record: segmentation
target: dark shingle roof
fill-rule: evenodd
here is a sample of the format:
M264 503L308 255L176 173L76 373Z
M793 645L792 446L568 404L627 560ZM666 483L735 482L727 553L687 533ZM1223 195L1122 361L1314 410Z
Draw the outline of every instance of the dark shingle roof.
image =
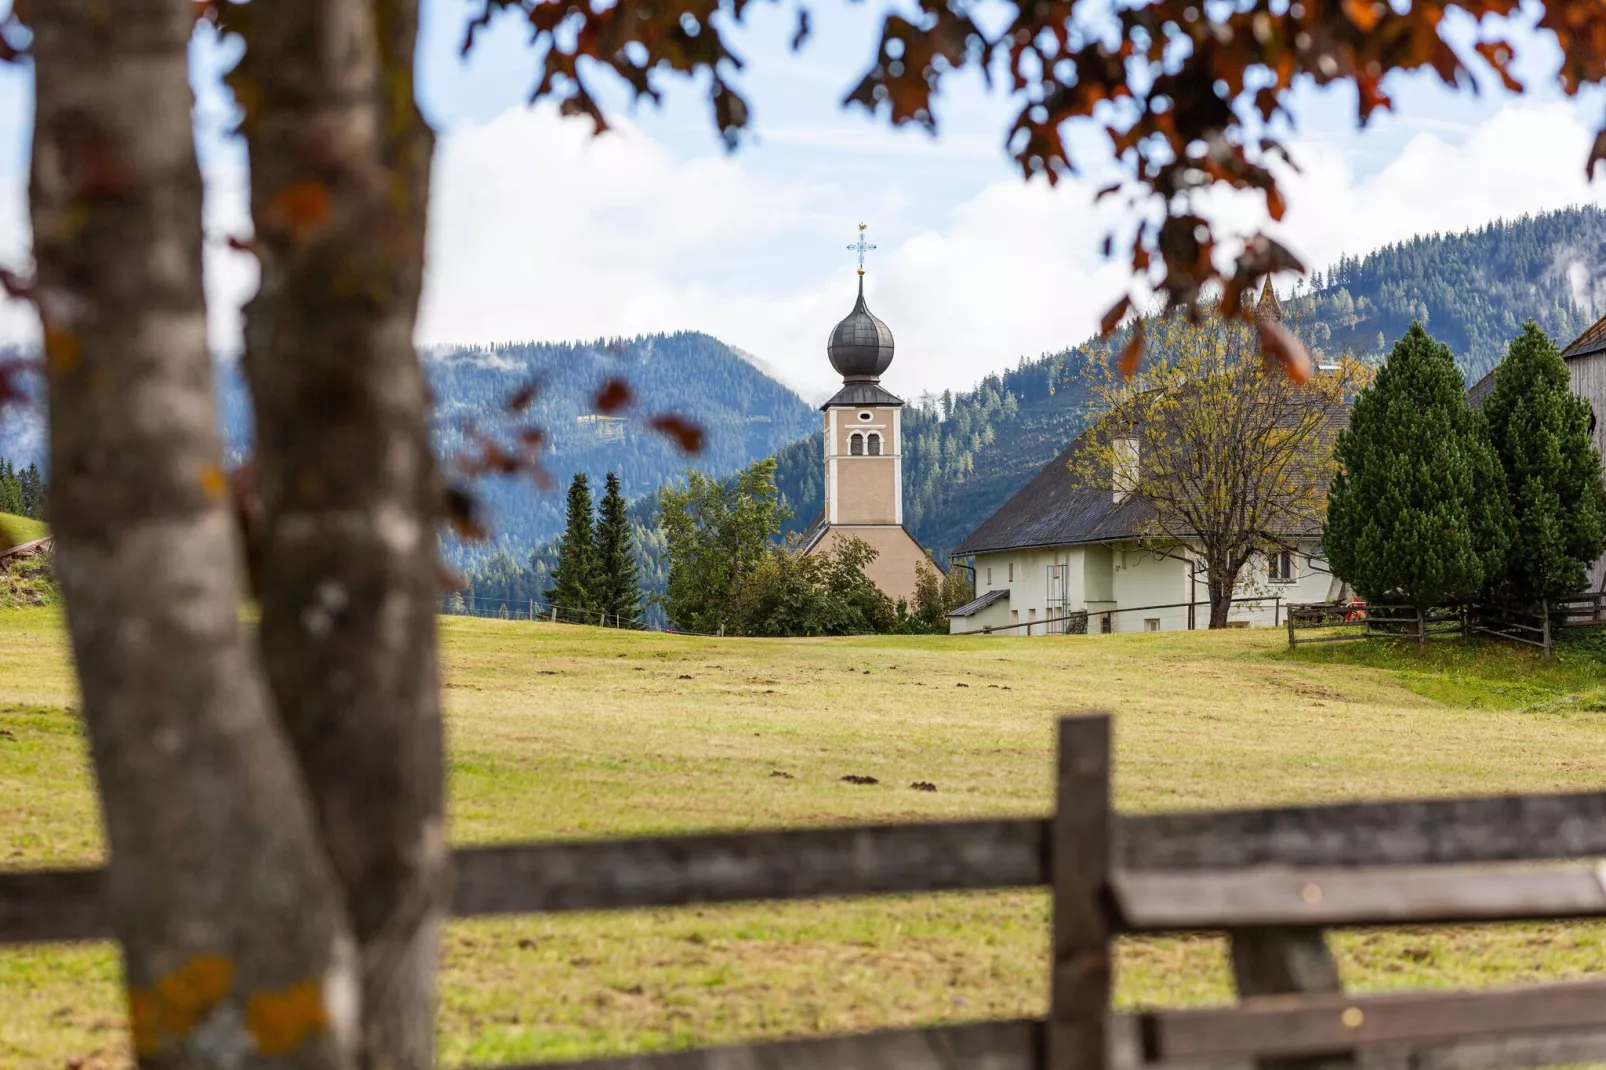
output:
M1067 466L1084 441L1081 435L958 545L953 554L964 555L991 550L1096 542L1136 537L1154 512L1147 503L1131 497L1118 504L1110 487L1077 487Z
M1564 349L1561 354L1564 359L1573 359L1606 350L1606 316L1603 316Z
M821 406L822 411L835 406L902 406L904 402L874 382L862 381L847 381L840 390Z
M1038 474L959 544L951 556L960 556L989 551L1108 542L1140 538L1152 533L1148 526L1155 512L1148 502L1132 496L1117 504L1110 481L1100 486L1076 486L1068 465L1087 437L1085 432L1040 470ZM1349 421L1347 407L1332 418L1324 434L1335 437ZM1287 535L1310 536L1320 534L1320 524L1309 524Z
M1010 594L1009 588L1002 588L987 592L967 603L948 613L947 617L951 618L971 616L1001 600L1007 601Z

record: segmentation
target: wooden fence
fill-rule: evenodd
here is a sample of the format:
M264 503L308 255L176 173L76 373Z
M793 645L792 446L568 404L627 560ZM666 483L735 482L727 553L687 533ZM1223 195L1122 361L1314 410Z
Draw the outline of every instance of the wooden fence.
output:
M1286 608L1289 648L1307 644L1381 638L1426 640L1436 636L1477 634L1540 648L1548 657L1560 629L1606 627L1606 593L1580 594L1554 602L1542 602L1537 610L1494 604L1436 608L1423 611L1411 606L1332 603L1291 604Z
M1065 719L1059 729L1056 808L1052 817L703 835L458 849L454 916L626 909L745 901L1049 886L1053 895L1050 998L1047 1019L973 1023L548 1065L593 1070L1136 1070L1141 1067L1244 1065L1249 1060L1301 1060L1277 1065L1476 1070L1606 1060L1606 979L1491 991L1345 995L1323 937L1323 928L1606 917L1606 866L1579 860L1606 855L1606 793L1371 803L1217 812L1117 815L1110 808L1110 721L1093 716ZM1230 1007L1112 1014L1112 938L1119 933L1227 931L1240 1001ZM0 944L109 938L112 933L99 869L0 873Z

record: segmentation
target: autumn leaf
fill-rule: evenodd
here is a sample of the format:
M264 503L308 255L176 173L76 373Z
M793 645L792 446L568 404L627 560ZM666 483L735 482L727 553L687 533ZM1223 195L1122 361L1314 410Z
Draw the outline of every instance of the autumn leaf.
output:
M1289 331L1268 317L1263 317L1256 320L1263 359L1269 364L1274 360L1294 383L1303 385L1312 379L1313 367L1310 355L1303 343Z
M519 389L509 397L505 404L506 410L513 413L522 413L539 396L541 385L538 381L531 381Z
M1127 313L1131 306L1131 300L1129 296L1124 296L1104 314L1100 324L1101 335L1106 336L1113 332Z
M1143 320L1134 321L1131 332L1118 360L1117 369L1122 379L1130 379L1138 369L1145 345Z
M628 406L633 400L633 394L627 383L617 378L611 378L604 383L595 396L593 405L596 411L603 414L612 414Z
M700 452L704 443L704 431L700 426L678 415L672 414L661 414L650 418L649 425L652 429L673 439L684 453L693 454Z
M463 488L453 486L444 490L444 512L447 522L458 537L470 541L480 541L486 538L488 533L481 519L480 503L472 494Z

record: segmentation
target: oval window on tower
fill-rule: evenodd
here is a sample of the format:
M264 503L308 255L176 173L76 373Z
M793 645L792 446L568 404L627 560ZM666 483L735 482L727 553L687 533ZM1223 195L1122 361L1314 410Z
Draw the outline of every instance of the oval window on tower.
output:
M882 443L881 436L876 433L871 433L868 437L868 454L871 456L880 456L882 452Z
M873 418L873 414L868 411L862 411L858 413L858 420L868 422Z
M851 456L860 456L864 454L865 450L864 436L858 432L851 435L849 442Z

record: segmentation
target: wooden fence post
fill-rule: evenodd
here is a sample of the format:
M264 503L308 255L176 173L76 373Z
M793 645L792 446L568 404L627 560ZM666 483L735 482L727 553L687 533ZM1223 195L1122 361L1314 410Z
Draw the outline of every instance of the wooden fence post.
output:
M1295 623L1295 616L1291 607L1286 618L1288 638L1288 643L1291 650L1296 648Z
M1044 1070L1105 1070L1108 1064L1108 1029L1111 987L1111 925L1106 909L1109 893L1112 820L1110 786L1111 740L1108 714L1061 719L1059 726L1057 764L1057 796L1049 840L1053 941L1050 1005L1046 1033Z
M1237 930L1230 933L1231 956L1234 978L1240 999L1262 996L1299 993L1338 993L1343 991L1337 967L1319 927L1274 926L1270 927ZM1355 1065L1354 1052L1336 1052L1330 1055L1258 1060L1257 1070L1344 1070ZM1320 897L1320 888L1310 884L1305 895Z

